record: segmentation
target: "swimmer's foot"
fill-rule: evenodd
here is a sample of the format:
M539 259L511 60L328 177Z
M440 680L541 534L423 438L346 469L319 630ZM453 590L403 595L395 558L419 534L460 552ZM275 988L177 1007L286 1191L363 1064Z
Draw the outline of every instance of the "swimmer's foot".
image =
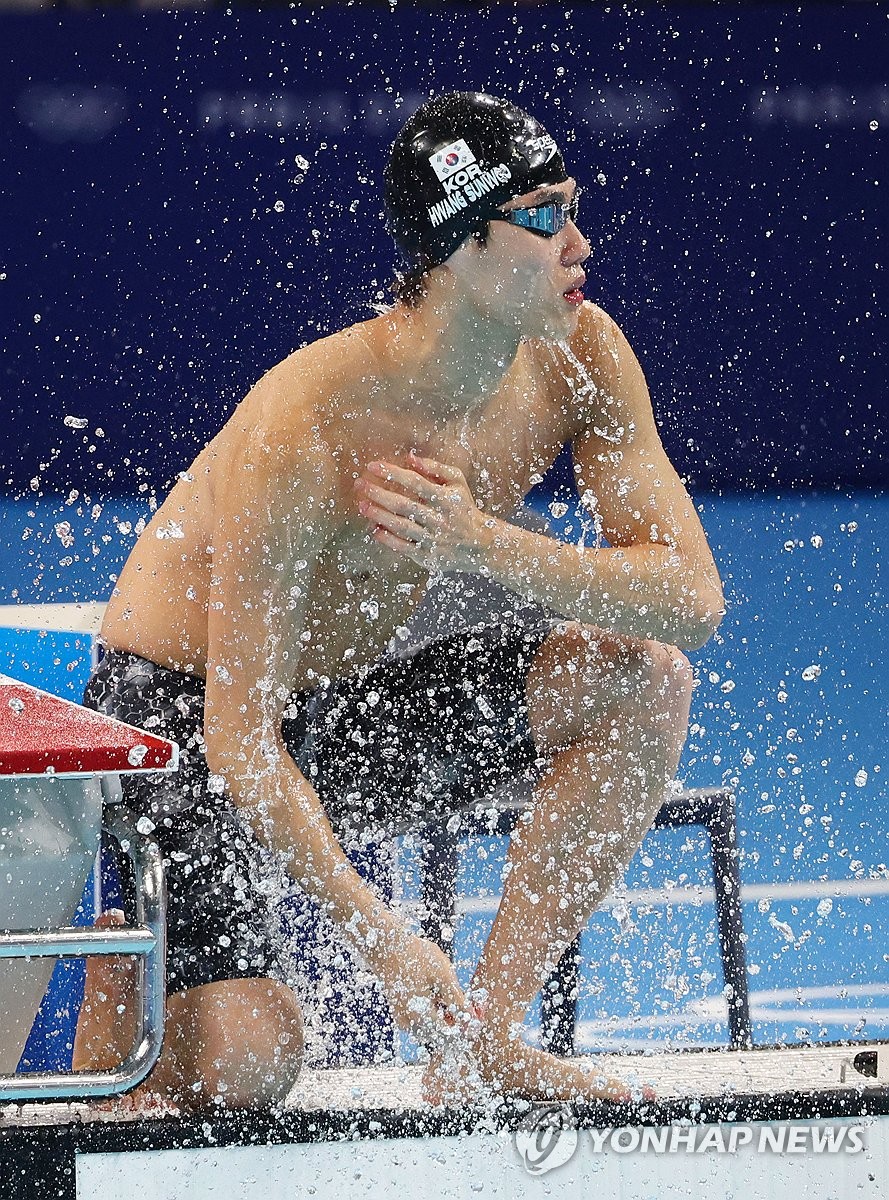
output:
M422 1095L424 1102L434 1107L482 1107L488 1105L497 1098L497 1093L483 1078L471 1053L452 1054L439 1052L431 1054L430 1059L423 1072L422 1085Z
M654 1089L649 1086L632 1086L624 1080L604 1075L591 1060L563 1059L518 1041L511 1041L506 1045L499 1045L492 1039L485 1037L458 1057L441 1053L433 1054L423 1076L423 1098L433 1106L483 1105L496 1098L542 1102L563 1101L567 1103L602 1101L625 1103L656 1100Z
M87 958L84 996L78 1019L74 1045L73 1064L75 1070L107 1070L116 1068L131 1048L136 1034L135 1003L136 960L128 956L93 955ZM125 922L123 911L111 909L101 914L95 921L96 930L121 926Z

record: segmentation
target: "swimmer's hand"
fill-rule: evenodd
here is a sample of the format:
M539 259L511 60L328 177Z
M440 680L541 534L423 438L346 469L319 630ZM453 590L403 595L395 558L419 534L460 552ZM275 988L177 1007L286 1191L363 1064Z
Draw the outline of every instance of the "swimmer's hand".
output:
M405 467L387 462L370 462L366 473L354 483L359 512L371 522L373 539L408 557L430 571L478 572L493 541L497 522L479 510L463 473L458 468L416 455L411 450Z
M432 942L414 934L405 928L392 930L382 937L372 949L363 951L371 967L381 980L395 1021L401 1029L414 1035L422 1043L427 1044L468 1017L468 1006L452 964L442 950Z

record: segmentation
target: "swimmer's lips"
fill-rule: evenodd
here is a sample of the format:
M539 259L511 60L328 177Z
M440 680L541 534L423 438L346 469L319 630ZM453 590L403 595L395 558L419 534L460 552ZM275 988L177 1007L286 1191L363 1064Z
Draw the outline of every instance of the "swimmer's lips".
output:
M575 306L582 304L584 299L583 290L586 280L586 276L582 273L580 278L575 280L571 287L567 289L563 292L563 296L568 303Z

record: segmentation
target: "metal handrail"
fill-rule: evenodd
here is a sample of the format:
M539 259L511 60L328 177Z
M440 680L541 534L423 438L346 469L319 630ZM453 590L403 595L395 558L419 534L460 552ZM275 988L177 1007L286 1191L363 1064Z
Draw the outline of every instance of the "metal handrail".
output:
M154 933L146 926L129 927L86 931L81 927L62 927L56 930L6 931L0 932L0 959L53 957L63 959L75 958L99 953L110 955L145 955L153 949L156 941Z
M136 926L121 928L6 931L0 934L0 958L58 957L68 958L86 954L109 955L129 954L138 956L139 1031L131 1051L117 1067L103 1071L33 1072L0 1075L0 1102L52 1101L116 1096L132 1089L148 1075L160 1056L163 1038L165 1005L166 911L166 892L160 849L150 838L136 833L117 814L106 828L132 858L136 885Z

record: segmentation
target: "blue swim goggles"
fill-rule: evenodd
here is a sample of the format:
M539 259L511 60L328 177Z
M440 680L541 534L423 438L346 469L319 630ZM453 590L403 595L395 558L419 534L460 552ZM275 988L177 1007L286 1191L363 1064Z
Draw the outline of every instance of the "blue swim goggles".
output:
M532 207L518 208L505 212L499 211L491 215L491 219L500 220L516 225L540 236L548 238L554 236L563 230L569 220L576 222L579 210L579 188L569 204L559 204L553 201Z

